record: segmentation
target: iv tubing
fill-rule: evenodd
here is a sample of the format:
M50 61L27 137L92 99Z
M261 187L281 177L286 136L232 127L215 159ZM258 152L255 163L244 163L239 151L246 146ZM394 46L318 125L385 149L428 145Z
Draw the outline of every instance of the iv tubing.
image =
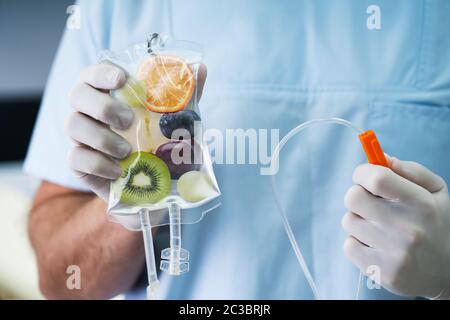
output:
M172 202L169 207L170 231L170 273L179 274L181 255L181 218L180 209L178 205Z
M150 222L149 213L147 209L141 209L139 212L144 242L146 262L147 267L148 281L149 284L147 288L147 300L159 300L158 292L159 288L159 281L158 281L153 242L152 232Z
M320 296L317 287L305 261L288 220L284 209L281 203L276 186L275 174L272 174L271 181L272 188L276 205L281 216L284 227L300 266L305 276L305 277L313 292L315 299L320 300ZM316 124L331 123L345 126L353 130L358 134L362 133L362 130L358 128L348 121L340 118L325 118L321 119L315 119L303 123L293 129L285 136L283 138L275 148L271 161L270 168L274 164L274 160L277 168L278 166L279 156L280 152L286 143L294 136L303 130ZM358 299L362 277L361 272L358 281L358 286L356 295L356 299Z

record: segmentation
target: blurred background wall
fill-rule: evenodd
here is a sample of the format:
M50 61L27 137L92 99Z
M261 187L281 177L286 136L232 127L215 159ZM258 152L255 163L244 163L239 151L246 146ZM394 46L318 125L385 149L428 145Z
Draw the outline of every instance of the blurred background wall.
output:
M40 181L22 174L22 162L25 155L49 71L67 18L66 9L74 1L62 0L0 0L0 135L1 139L0 154L0 299L38 299L42 297L38 289L38 281L35 260L27 235L27 219L32 197Z
M0 0L0 136L12 138L2 139L2 143L6 143L8 147L2 146L0 161L13 160L21 160L24 156L40 100L53 59L67 18L66 9L74 1L62 0Z

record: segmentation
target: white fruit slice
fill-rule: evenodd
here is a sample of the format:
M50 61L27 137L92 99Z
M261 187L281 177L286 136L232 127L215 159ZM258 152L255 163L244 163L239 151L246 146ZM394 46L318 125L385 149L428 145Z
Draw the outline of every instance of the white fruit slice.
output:
M126 139L132 147L132 152L141 151L154 153L159 146L169 141L170 140L162 135L159 126L159 121L161 114L151 112L144 108L133 108L134 114L134 121L128 129L124 130L112 129L117 133Z
M152 111L146 111L150 113L150 117L148 125L148 129L151 135L152 141L152 147L150 151L153 153L157 150L159 146L170 141L170 139L166 138L161 132L159 124L160 120L160 119L163 114L151 112Z
M215 187L214 188L210 178L204 173L199 171L189 171L180 177L177 183L177 190L180 196L185 200L191 202L197 202L216 195Z
M120 101L132 107L132 109L135 114L133 123L128 129L124 130L112 129L117 133L126 139L132 145L132 152L142 151L147 152L153 152L162 144L170 140L166 138L162 134L159 127L159 121L161 114L149 112L144 106L147 92L144 84L132 77L128 77L126 84L121 89L114 91L114 96Z

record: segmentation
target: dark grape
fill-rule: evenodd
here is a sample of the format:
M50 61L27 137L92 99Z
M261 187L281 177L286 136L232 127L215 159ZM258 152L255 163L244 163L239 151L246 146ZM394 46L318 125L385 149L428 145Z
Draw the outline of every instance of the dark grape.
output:
M200 170L202 159L202 151L200 146L193 140L170 141L162 145L156 150L155 155L164 161L168 167L171 174L171 179L178 179L180 176L189 171ZM190 155L184 156L184 152L189 152Z

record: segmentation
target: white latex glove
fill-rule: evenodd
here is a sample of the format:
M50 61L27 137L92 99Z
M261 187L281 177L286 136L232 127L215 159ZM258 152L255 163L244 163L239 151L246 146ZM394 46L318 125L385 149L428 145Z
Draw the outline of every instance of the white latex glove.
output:
M347 257L365 274L369 266L378 266L380 271L380 284L393 293L406 296L418 296L430 298L450 298L450 201L447 186L443 179L421 165L414 162L401 161L395 158L388 158L390 169L384 167L367 164L362 165L356 168L353 175L354 185L348 191L345 197L345 204L349 212L343 217L342 226L349 236L345 241L344 250Z
M127 157L131 150L130 144L123 138L111 130L109 126L119 129L127 129L133 121L134 113L129 107L114 99L109 95L108 91L122 87L126 81L126 74L117 67L106 64L91 65L81 72L80 81L72 90L69 96L70 104L76 110L68 118L66 122L66 134L77 143L70 151L68 157L69 164L76 174L93 192L106 201L108 200L111 179L117 179L121 174L121 169L117 160Z

